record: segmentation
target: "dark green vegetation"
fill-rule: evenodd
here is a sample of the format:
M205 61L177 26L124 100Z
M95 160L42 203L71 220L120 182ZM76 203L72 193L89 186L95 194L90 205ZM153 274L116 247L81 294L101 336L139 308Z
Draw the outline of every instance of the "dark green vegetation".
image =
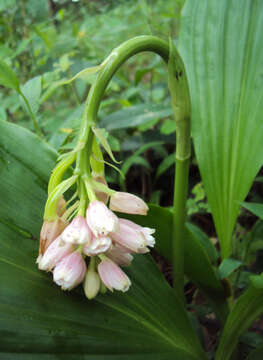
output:
M182 1L167 0L151 1L93 1L1 0L0 5L0 80L1 85L0 132L1 207L0 212L0 358L7 359L123 359L190 360L206 358L194 334L189 320L181 304L150 256L137 259L129 271L133 284L128 294L102 295L90 303L83 297L82 288L70 293L64 293L52 283L50 277L38 271L35 264L48 178L58 153L71 150L75 144L73 138L79 128L83 105L95 75L83 73L74 81L68 81L83 69L100 64L115 46L136 35L149 34L177 39L180 28L179 46L185 63L191 89L193 135L196 153L192 152L190 167L187 234L185 250L186 293L192 324L212 359L218 344L215 339L229 312L225 296L237 297L242 293L226 323L217 355L217 360L229 358L242 334L239 358L245 358L250 349L259 348L247 358L253 360L262 358L262 324L260 320L247 330L263 311L262 276L257 276L263 271L262 205L247 202L262 203L262 179L260 171L263 162L260 114L262 106L261 63L262 8L259 1L188 1L180 27L179 20ZM139 194L152 204L148 218L136 219L144 225L157 228L157 243L154 255L166 278L170 279L171 240L175 137L175 128L167 83L167 69L159 57L148 54L142 54L129 60L118 72L110 84L99 111L99 124L108 134L107 138L126 178L122 179L117 172L108 167L107 178L112 187ZM31 132L43 132L42 140ZM220 30L224 23L230 36ZM212 221L211 210L217 227L217 235ZM223 253L219 253L218 235ZM200 169L205 187L205 193L200 177Z

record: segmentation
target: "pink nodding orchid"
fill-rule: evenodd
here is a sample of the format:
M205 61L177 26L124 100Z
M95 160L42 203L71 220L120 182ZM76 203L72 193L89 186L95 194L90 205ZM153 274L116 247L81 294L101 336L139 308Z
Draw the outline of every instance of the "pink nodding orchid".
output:
M126 274L122 271L120 267L111 260L107 258L106 258L102 260L98 266L98 271L101 279L105 286L112 291L113 291L113 289L125 292L128 290L131 284L130 280Z
M133 252L140 253L145 253L149 251L148 246L153 247L155 240L151 234L155 231L148 228L144 228L128 220L124 219L119 219L119 228L120 228L118 233L111 233L110 235L113 241L129 249Z
M91 239L91 232L87 223L84 217L80 215L77 215L72 221L64 230L61 235L61 238L64 242L74 244L80 244L89 243Z
M110 209L114 211L126 213L130 214L145 215L146 215L149 209L147 205L143 200L136 196L132 194L125 192L115 192L110 198Z
M53 273L53 280L57 285L61 286L62 290L70 290L80 284L84 279L86 273L87 267L86 269L86 264L80 252L77 250L63 258L55 267Z
M58 238L53 241L49 246L43 255L39 255L38 259L37 260L38 266L40 270L51 271L56 265L59 261L60 261L66 256L73 252L73 246L70 244L63 243L60 238L59 236Z
M107 207L103 202L96 200L90 203L86 213L86 219L89 226L91 230L96 237L103 235L106 235L111 232L116 232L119 228L119 224L118 217L111 211Z

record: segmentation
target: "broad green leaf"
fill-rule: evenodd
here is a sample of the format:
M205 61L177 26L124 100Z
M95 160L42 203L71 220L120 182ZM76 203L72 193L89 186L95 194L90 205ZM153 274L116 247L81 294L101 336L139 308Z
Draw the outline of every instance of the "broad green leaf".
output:
M87 360L118 359L191 360L208 359L201 348L184 308L150 256L137 256L127 272L132 281L131 289L126 293L117 293L101 295L93 301L87 301L81 287L71 292L63 292L53 283L50 275L38 270L35 261L38 251L38 235L40 230L46 193L48 176L55 163L56 153L51 147L24 128L2 121L0 125L1 184L0 231L0 282L1 286L0 297L0 358L12 360L29 360L33 359L54 360L60 358L71 360L76 359Z
M162 119L166 117L171 116L173 112L169 105L164 106L163 104L159 105L155 104L142 104L138 105L131 106L115 112L109 115L104 117L100 123L100 127L104 127L108 130L114 130L130 128L139 126L155 119Z
M213 244L204 245L204 235L201 234L201 231L191 224L187 224L185 244L185 273L206 296L212 305L220 320L223 324L228 312L228 307L226 301L226 293L221 282L212 265L209 256L214 260L213 250L209 247ZM156 229L155 237L156 241L155 249L170 262L172 261L172 212L169 210L156 205L149 205L150 209L146 217L142 216L130 215L122 216L130 219L141 225Z
M254 287L252 282L252 285L245 292L237 301L234 305L229 316L228 317L221 336L218 349L216 355L215 360L226 360L230 359L231 355L238 343L239 338L252 324L263 312L263 286L258 288ZM262 277L262 275L258 277Z
M236 259L231 258L227 258L223 260L219 267L219 274L221 279L223 279L229 276L230 275L241 266L242 266L243 263L240 261Z
M10 66L5 63L4 61L0 60L0 85L8 87L13 89L19 92L20 88L19 87L19 81L15 73Z
M249 0L205 0L201 1L187 0L182 13L179 40L179 50L185 64L190 90L192 113L192 129L195 151L219 238L223 257L230 257L232 249L232 233L240 208L240 204L245 198L258 171L262 165L263 153L262 141L263 125L262 117L263 95L262 67L263 59L263 50L261 36L263 29L263 3L257 0L253 1Z
M258 216L262 221L263 219L263 204L257 203L250 203L244 202L243 201L242 206L251 212L255 215Z

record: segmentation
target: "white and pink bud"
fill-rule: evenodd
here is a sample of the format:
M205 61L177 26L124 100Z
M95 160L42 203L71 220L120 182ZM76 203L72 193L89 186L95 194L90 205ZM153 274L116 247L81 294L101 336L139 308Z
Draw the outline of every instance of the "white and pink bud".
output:
M58 263L54 269L53 274L53 280L57 285L61 286L62 290L70 290L80 284L84 279L87 270L85 261L79 251L75 251L65 257Z
M91 239L91 232L87 223L84 217L80 215L77 215L72 221L64 230L61 235L61 238L64 242L74 244L82 244L89 243Z
M43 255L46 250L49 246L62 232L67 225L68 224L61 219L62 218L57 218L57 219L53 221L49 221L45 220L42 226L40 234L40 240L39 255Z
M125 219L119 219L119 232L117 233L114 232L110 233L110 235L113 241L129 249L133 252L139 253L140 252L147 247L147 243L145 237L142 232L135 229L128 223L126 223Z
M84 290L86 297L90 300L96 297L97 294L99 293L101 285L101 281L99 276L97 272L93 269L89 268L87 272L86 273L85 279L83 284Z
M43 255L39 255L38 260L37 258L38 267L40 270L51 271L56 265L59 262L66 256L73 252L73 246L70 244L63 243L60 238L59 236L58 238L51 243Z
M109 259L107 258L106 258L102 260L98 266L98 271L101 279L105 286L112 291L113 291L113 289L125 292L130 288L131 282L127 275L125 274L119 266Z
M82 249L84 254L90 256L92 256L100 254L105 252L109 250L112 244L112 241L110 237L108 236L101 236L97 237L92 234L91 240L90 243L88 243L84 244Z
M125 219L120 219L120 221L136 231L140 232L143 236L144 237L146 242L146 246L153 247L154 247L155 243L155 238L151 235L155 233L155 229L150 228L146 227L143 227L129 220Z
M111 196L110 200L110 204L109 206L111 210L124 213L142 215L146 215L149 209L147 205L143 200L136 196L132 194L125 192L116 192Z
M111 232L117 232L119 228L119 224L118 217L111 211L107 207L103 202L96 200L90 203L86 213L86 219L89 226L91 230L96 237L103 235L106 235Z
M129 253L129 249L126 248L116 243L110 250L106 253L107 257L116 263L121 266L129 266L131 263L133 259L133 256Z

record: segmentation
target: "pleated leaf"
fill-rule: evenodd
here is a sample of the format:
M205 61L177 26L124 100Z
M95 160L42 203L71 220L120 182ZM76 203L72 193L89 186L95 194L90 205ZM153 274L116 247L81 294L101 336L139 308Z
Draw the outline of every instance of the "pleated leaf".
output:
M179 49L185 65L189 83L192 108L192 132L196 154L205 188L211 208L221 246L223 257L229 257L231 253L231 241L233 229L239 212L240 204L246 196L257 173L263 162L263 148L262 144L263 132L263 49L262 44L263 22L263 2L258 0L187 0L182 15L179 43Z
M138 360L150 359L159 360L197 360L206 358L194 332L187 314L173 290L168 284L150 256L138 256L127 272L132 281L131 289L125 294L116 292L98 296L93 302L87 300L81 287L71 292L64 292L53 283L50 275L38 270L35 262L38 251L38 235L40 230L44 205L46 198L47 181L57 155L53 149L27 130L6 122L0 122L0 160L1 182L0 195L1 199L0 218L0 358L10 360L32 360L36 358L46 360L64 359L93 360L127 360L131 359Z

